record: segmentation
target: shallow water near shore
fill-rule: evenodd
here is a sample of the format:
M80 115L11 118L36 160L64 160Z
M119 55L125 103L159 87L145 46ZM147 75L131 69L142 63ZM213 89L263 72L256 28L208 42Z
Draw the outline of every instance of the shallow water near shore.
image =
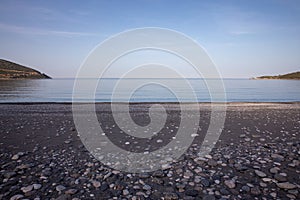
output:
M299 90L300 86L300 81L294 80L260 80L238 79L223 79L227 102L291 102L300 101L300 94ZM0 80L0 102L4 103L7 102L72 102L72 98L73 86L75 79L52 79L50 80ZM177 102L176 96L169 90L157 84L150 84L136 90L132 95L130 101L133 102ZM99 83L95 95L95 102L110 102L114 87L119 79L102 79ZM205 80L203 79L188 79L197 97L198 102L211 102L210 94L214 91L208 91ZM126 102L125 94L129 93L131 87L135 86L138 79L125 79L126 87L118 94L118 98L113 101ZM186 98L182 101L190 102L194 100L188 98L190 95L182 88L177 79L167 79L170 85L172 86L184 96L186 92ZM153 83L158 82L162 79L147 79L147 81ZM85 99L76 99L76 101L91 101L92 99L87 98ZM92 79L85 79L84 81L88 82ZM214 101L224 101L217 99Z

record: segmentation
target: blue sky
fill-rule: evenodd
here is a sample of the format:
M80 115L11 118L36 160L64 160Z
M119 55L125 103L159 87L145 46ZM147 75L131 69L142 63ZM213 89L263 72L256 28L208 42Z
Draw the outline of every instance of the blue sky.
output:
M280 74L300 70L300 0L274 0L246 1L239 0L217 1L202 1L192 0L182 1L160 0L127 0L87 1L19 1L10 0L1 2L0 13L0 57L35 68L54 77L74 77L79 67L90 51L98 44L110 36L128 29L144 27L159 27L173 29L191 37L204 47L219 69L222 76L228 78L246 78L254 76L269 74Z

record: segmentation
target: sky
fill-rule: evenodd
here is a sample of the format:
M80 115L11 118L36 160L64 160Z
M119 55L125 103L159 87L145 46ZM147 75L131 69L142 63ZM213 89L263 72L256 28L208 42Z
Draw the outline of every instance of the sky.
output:
M148 27L158 27L176 30L190 37L202 46L216 65L222 77L227 78L248 78L263 75L282 74L300 70L300 1L296 0L225 0L206 1L190 0L183 1L163 0L123 0L91 1L28 1L2 0L0 8L0 58L16 62L39 70L55 78L75 77L78 69L90 52L100 43L111 36L129 29Z

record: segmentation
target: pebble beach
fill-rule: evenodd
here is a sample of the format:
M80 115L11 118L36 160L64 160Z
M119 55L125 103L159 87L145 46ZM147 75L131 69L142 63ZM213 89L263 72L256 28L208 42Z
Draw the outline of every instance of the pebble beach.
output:
M2 103L0 109L0 199L6 200L31 199L37 200L42 199L72 200L97 199L129 199L133 200L152 199L172 200L181 199L202 199L206 200L223 199L300 199L300 103L228 103L224 128L218 141L211 153L201 157L197 154L199 150L201 142L209 124L211 103L200 103L201 115L198 131L193 143L185 154L165 168L153 172L136 174L119 171L104 165L90 154L83 145L79 137L74 124L72 114L72 104L56 103ZM131 104L132 117L141 125L148 120L148 112L151 104L145 103ZM105 103L96 104L97 115L109 122L109 104ZM178 106L174 104L163 103L171 117L176 118ZM165 126L173 126L168 122ZM163 135L161 141L165 141ZM120 143L126 142L120 139Z

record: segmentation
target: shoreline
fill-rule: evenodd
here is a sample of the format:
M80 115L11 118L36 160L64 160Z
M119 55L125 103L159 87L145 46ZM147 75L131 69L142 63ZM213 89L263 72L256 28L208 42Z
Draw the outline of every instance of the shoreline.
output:
M256 102L248 101L249 102L240 101L234 102L230 101L232 102L180 102L180 104L216 104L216 105L220 104L233 105L233 104L240 105L254 104L255 105L264 105L264 104L268 105L275 104L300 104L300 101L283 101L271 102L265 101L261 102L257 101ZM33 104L64 104L69 105L74 103L72 102L0 102L0 105L11 104L18 104L22 105ZM110 103L119 104L127 104L129 103L127 102L74 102L77 104L112 104ZM179 102L162 102L156 101L158 102L130 102L129 104L179 104Z

